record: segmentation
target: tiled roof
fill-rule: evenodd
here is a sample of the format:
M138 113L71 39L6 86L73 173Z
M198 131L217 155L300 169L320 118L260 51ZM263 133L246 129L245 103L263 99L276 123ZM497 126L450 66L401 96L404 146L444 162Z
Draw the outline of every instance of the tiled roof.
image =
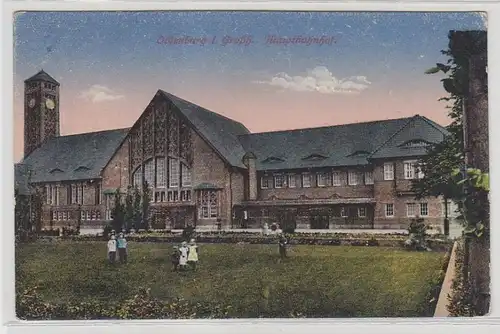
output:
M306 129L250 134L239 136L240 141L247 152L252 152L256 157L257 170L271 170L362 165L367 164L369 158L404 156L425 154L425 147L419 150L397 147L407 141L414 140L421 140L433 143L442 141L446 130L439 125L421 116L417 115L409 118L376 121Z
M31 182L49 182L77 180L99 178L101 172L128 133L128 129L116 129L110 130L57 137L48 140L24 159L22 163L32 171Z
M53 83L57 85L59 85L59 84L55 79L45 72L46 71L41 70L36 74L29 78L25 80L25 82L40 81L45 81Z
M160 90L161 93L174 104L191 123L204 139L206 139L223 158L231 165L237 167L245 168L242 161L243 157L246 153L241 144L238 138L239 135L250 134L249 130L242 124L238 122L223 116L166 92Z

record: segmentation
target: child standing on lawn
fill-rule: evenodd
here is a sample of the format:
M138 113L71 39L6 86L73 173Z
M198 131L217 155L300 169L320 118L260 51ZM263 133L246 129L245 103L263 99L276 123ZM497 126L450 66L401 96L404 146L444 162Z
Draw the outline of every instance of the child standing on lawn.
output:
M188 256L187 260L193 270L196 270L196 266L198 261L198 247L196 244L194 239L191 239L190 242Z
M108 259L111 264L115 263L116 257L117 244L115 238L115 237L113 234L107 244L108 255Z
M189 250L189 249L187 246L187 242L183 241L179 250L180 255L179 262L180 268L181 270L185 270L186 268Z
M118 238L117 243L118 252L120 263L126 263L127 261L127 242L125 238L123 233L120 233Z
M178 246L174 246L173 249L173 251L171 255L171 260L173 267L173 271L177 271L179 267L180 255L179 249Z

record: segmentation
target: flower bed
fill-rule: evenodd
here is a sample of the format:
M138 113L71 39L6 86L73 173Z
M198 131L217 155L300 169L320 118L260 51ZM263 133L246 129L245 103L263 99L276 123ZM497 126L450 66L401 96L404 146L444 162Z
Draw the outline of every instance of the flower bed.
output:
M356 234L342 233L320 234L297 234L289 235L289 245L327 245L372 246L395 247L403 247L407 236L403 234ZM236 233L226 232L217 233L211 232L205 233L196 233L195 238L198 243L237 243L260 244L276 244L278 236L274 235L265 236L257 233L240 232ZM127 236L127 240L131 242L152 242L179 243L185 240L181 234L167 233L140 233ZM429 244L431 249L441 251L449 248L450 242L438 239L429 238ZM65 238L77 241L88 241L103 240L103 236L84 235L79 236L70 236Z

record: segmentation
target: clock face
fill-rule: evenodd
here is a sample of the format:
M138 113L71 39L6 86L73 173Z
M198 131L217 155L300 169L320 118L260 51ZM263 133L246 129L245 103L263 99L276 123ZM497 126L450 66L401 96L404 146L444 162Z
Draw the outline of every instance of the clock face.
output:
M55 108L55 104L53 100L51 99L47 99L46 102L46 106L49 110L53 110Z
M29 102L29 104L28 104L30 108L33 108L34 107L36 102L34 98L32 98Z

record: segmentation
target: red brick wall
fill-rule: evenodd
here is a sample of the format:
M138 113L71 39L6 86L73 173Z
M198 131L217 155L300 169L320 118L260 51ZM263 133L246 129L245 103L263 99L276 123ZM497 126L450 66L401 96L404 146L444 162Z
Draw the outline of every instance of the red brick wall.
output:
M126 189L128 185L129 179L129 144L127 139L120 147L104 169L102 173L102 190L115 190L118 188Z

